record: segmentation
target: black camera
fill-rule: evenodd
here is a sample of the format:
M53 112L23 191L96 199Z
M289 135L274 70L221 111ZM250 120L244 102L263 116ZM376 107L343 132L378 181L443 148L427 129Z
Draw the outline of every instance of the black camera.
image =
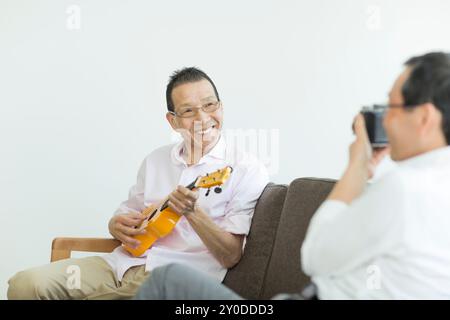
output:
M383 126L383 121L387 108L386 106L380 105L375 105L371 106L366 106L362 108L361 112L365 119L365 123L368 135L371 145L375 148L385 147L388 143L388 139L385 130Z

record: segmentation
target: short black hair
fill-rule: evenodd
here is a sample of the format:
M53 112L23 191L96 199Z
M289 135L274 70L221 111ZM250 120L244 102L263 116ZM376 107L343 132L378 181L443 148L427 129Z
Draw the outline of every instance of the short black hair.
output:
M214 90L217 99L220 101L218 92L216 87L214 83L206 73L199 69L195 67L189 67L177 70L170 76L169 82L166 89L166 96L167 108L169 112L174 112L174 106L172 98L172 92L174 88L178 86L186 83L197 82L202 80L206 80L210 82Z
M405 82L402 88L402 93L405 105L408 106L418 105L431 102L443 115L442 127L447 143L450 144L450 54L442 52L433 52L420 56L414 57L406 61L405 65L411 69L410 77Z

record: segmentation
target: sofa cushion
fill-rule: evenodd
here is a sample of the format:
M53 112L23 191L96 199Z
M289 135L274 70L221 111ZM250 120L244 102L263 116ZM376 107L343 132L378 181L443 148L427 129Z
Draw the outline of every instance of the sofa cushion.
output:
M266 187L257 203L253 217L243 256L240 262L234 267L228 271L223 283L245 298L250 299L257 299L261 296L263 284L273 247L280 217L287 190L287 186L270 183Z
M281 293L292 293L299 292L309 283L309 278L301 271L300 252L301 245L305 237L306 231L311 217L328 195L335 183L335 180L310 178L300 178L293 181L290 185L288 190L278 226L275 244L274 243L272 255L268 268L261 298L264 299L269 299L276 294Z

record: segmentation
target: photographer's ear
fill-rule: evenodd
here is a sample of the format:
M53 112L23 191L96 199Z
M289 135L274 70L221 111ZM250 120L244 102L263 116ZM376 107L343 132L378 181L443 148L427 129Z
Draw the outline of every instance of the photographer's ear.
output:
M420 134L425 135L432 132L436 130L436 129L441 130L442 118L442 113L435 107L433 103L425 103L415 110L419 113L419 117L418 122L419 120Z

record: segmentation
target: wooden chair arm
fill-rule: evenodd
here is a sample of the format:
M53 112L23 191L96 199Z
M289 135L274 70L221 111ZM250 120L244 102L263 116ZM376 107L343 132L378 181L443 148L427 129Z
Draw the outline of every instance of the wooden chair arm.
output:
M106 253L111 252L117 247L121 245L121 242L118 240L110 238L74 238L63 237L59 238L55 238L52 243L51 254L51 262L60 260L70 258L72 251L91 252L101 252Z

